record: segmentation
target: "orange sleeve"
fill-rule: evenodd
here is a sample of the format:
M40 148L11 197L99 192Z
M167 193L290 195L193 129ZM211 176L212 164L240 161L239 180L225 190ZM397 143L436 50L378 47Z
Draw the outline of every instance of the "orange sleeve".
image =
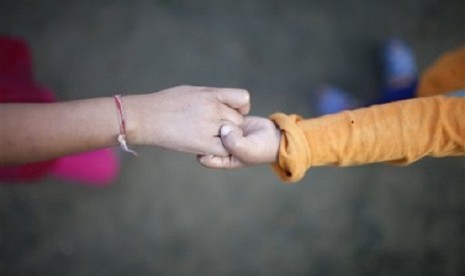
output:
M417 92L417 97L426 97L416 99L365 108L317 118L305 120L296 115L275 114L270 117L282 130L282 136L279 155L279 162L272 166L284 182L293 182L302 178L307 170L312 166L332 165L345 166L378 162L390 162L400 164L407 164L425 156L439 157L443 156L464 155L465 133L465 98L427 97L465 88L465 46L444 54L422 74Z
M294 182L300 180L311 166L322 166L327 165L346 166L380 162L391 162L397 164L408 164L425 156L439 157L461 155L465 155L465 98L458 98L435 96L402 101L369 107L311 119L303 120L298 115L273 114L271 118L283 132L282 136L278 163L273 165L280 178L287 182Z

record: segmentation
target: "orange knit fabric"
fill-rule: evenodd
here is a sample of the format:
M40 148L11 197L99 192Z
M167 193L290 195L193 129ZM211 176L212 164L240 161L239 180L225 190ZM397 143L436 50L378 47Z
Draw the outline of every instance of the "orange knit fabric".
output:
M283 132L279 153L279 161L272 166L283 181L294 182L300 180L311 166L320 166L327 165L346 166L380 162L390 162L396 164L408 164L426 156L436 157L465 155L465 98L456 98L440 96L413 99L380 105L304 120L297 115L274 114L270 117ZM456 74L447 74L443 71L456 72L464 65L454 59L454 55L446 54L445 58L455 61L446 66L441 58L437 64L443 70L439 70L432 66L421 80L420 89L428 87L428 91L440 91L445 92L464 88L463 76ZM438 76L452 76L456 76L449 82L431 81L431 79L442 79ZM462 86L454 86L449 83L462 83ZM434 88L429 87L426 83L434 83ZM464 52L455 52L455 55L462 55ZM425 95L419 90L420 95ZM454 65L458 68L453 70Z

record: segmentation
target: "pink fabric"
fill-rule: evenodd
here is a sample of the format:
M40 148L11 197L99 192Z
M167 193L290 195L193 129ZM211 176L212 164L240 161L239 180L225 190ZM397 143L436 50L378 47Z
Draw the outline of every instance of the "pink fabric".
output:
M105 186L116 180L119 170L119 161L112 149L108 148L65 157L58 159L51 173L54 176L60 179L68 181L75 181L96 186Z
M0 181L17 182L25 183L40 179L45 176L51 174L64 180L71 180L97 186L104 186L110 184L117 177L119 169L119 160L115 153L112 149L103 149L94 151L42 162L32 163L19 166L0 166ZM52 92L48 89L40 86L36 83L33 77L32 62L30 53L26 43L18 39L6 37L0 37L0 102L5 103L17 103L21 102L38 103L54 102L56 99Z
M32 83L34 82L33 78L31 56L27 45L22 40L6 37L0 37L0 76L12 77L23 83Z
M28 47L22 40L4 37L0 37L0 102L6 103L21 102L51 102L55 100L51 91L45 88L40 87L33 81L32 66L32 62ZM8 166L0 167L0 180L5 181L31 181L39 179L49 173L57 160L51 160L42 162L28 164L20 166Z

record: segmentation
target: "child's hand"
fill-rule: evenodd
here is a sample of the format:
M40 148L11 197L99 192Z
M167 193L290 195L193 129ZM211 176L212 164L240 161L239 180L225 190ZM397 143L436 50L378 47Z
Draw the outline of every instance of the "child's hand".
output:
M254 165L269 163L273 163L277 161L281 135L280 131L272 121L268 119L259 117L254 117L250 116L245 118L244 123L241 128L235 125L229 124L223 125L220 132L224 148L232 155L225 157L206 155L198 156L198 161L203 165L210 168L216 168L231 169Z

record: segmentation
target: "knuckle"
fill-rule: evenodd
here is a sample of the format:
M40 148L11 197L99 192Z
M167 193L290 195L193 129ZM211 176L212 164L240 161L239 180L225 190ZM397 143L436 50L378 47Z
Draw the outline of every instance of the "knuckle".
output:
M222 158L220 162L220 166L223 168L227 168L229 165L229 158Z
M244 96L245 100L249 101L250 99L250 94L248 90L242 89L241 90Z
M225 121L228 121L233 123L237 125L241 125L242 124L244 120L243 116L236 111L235 110L231 111L230 110L226 110L222 115Z

